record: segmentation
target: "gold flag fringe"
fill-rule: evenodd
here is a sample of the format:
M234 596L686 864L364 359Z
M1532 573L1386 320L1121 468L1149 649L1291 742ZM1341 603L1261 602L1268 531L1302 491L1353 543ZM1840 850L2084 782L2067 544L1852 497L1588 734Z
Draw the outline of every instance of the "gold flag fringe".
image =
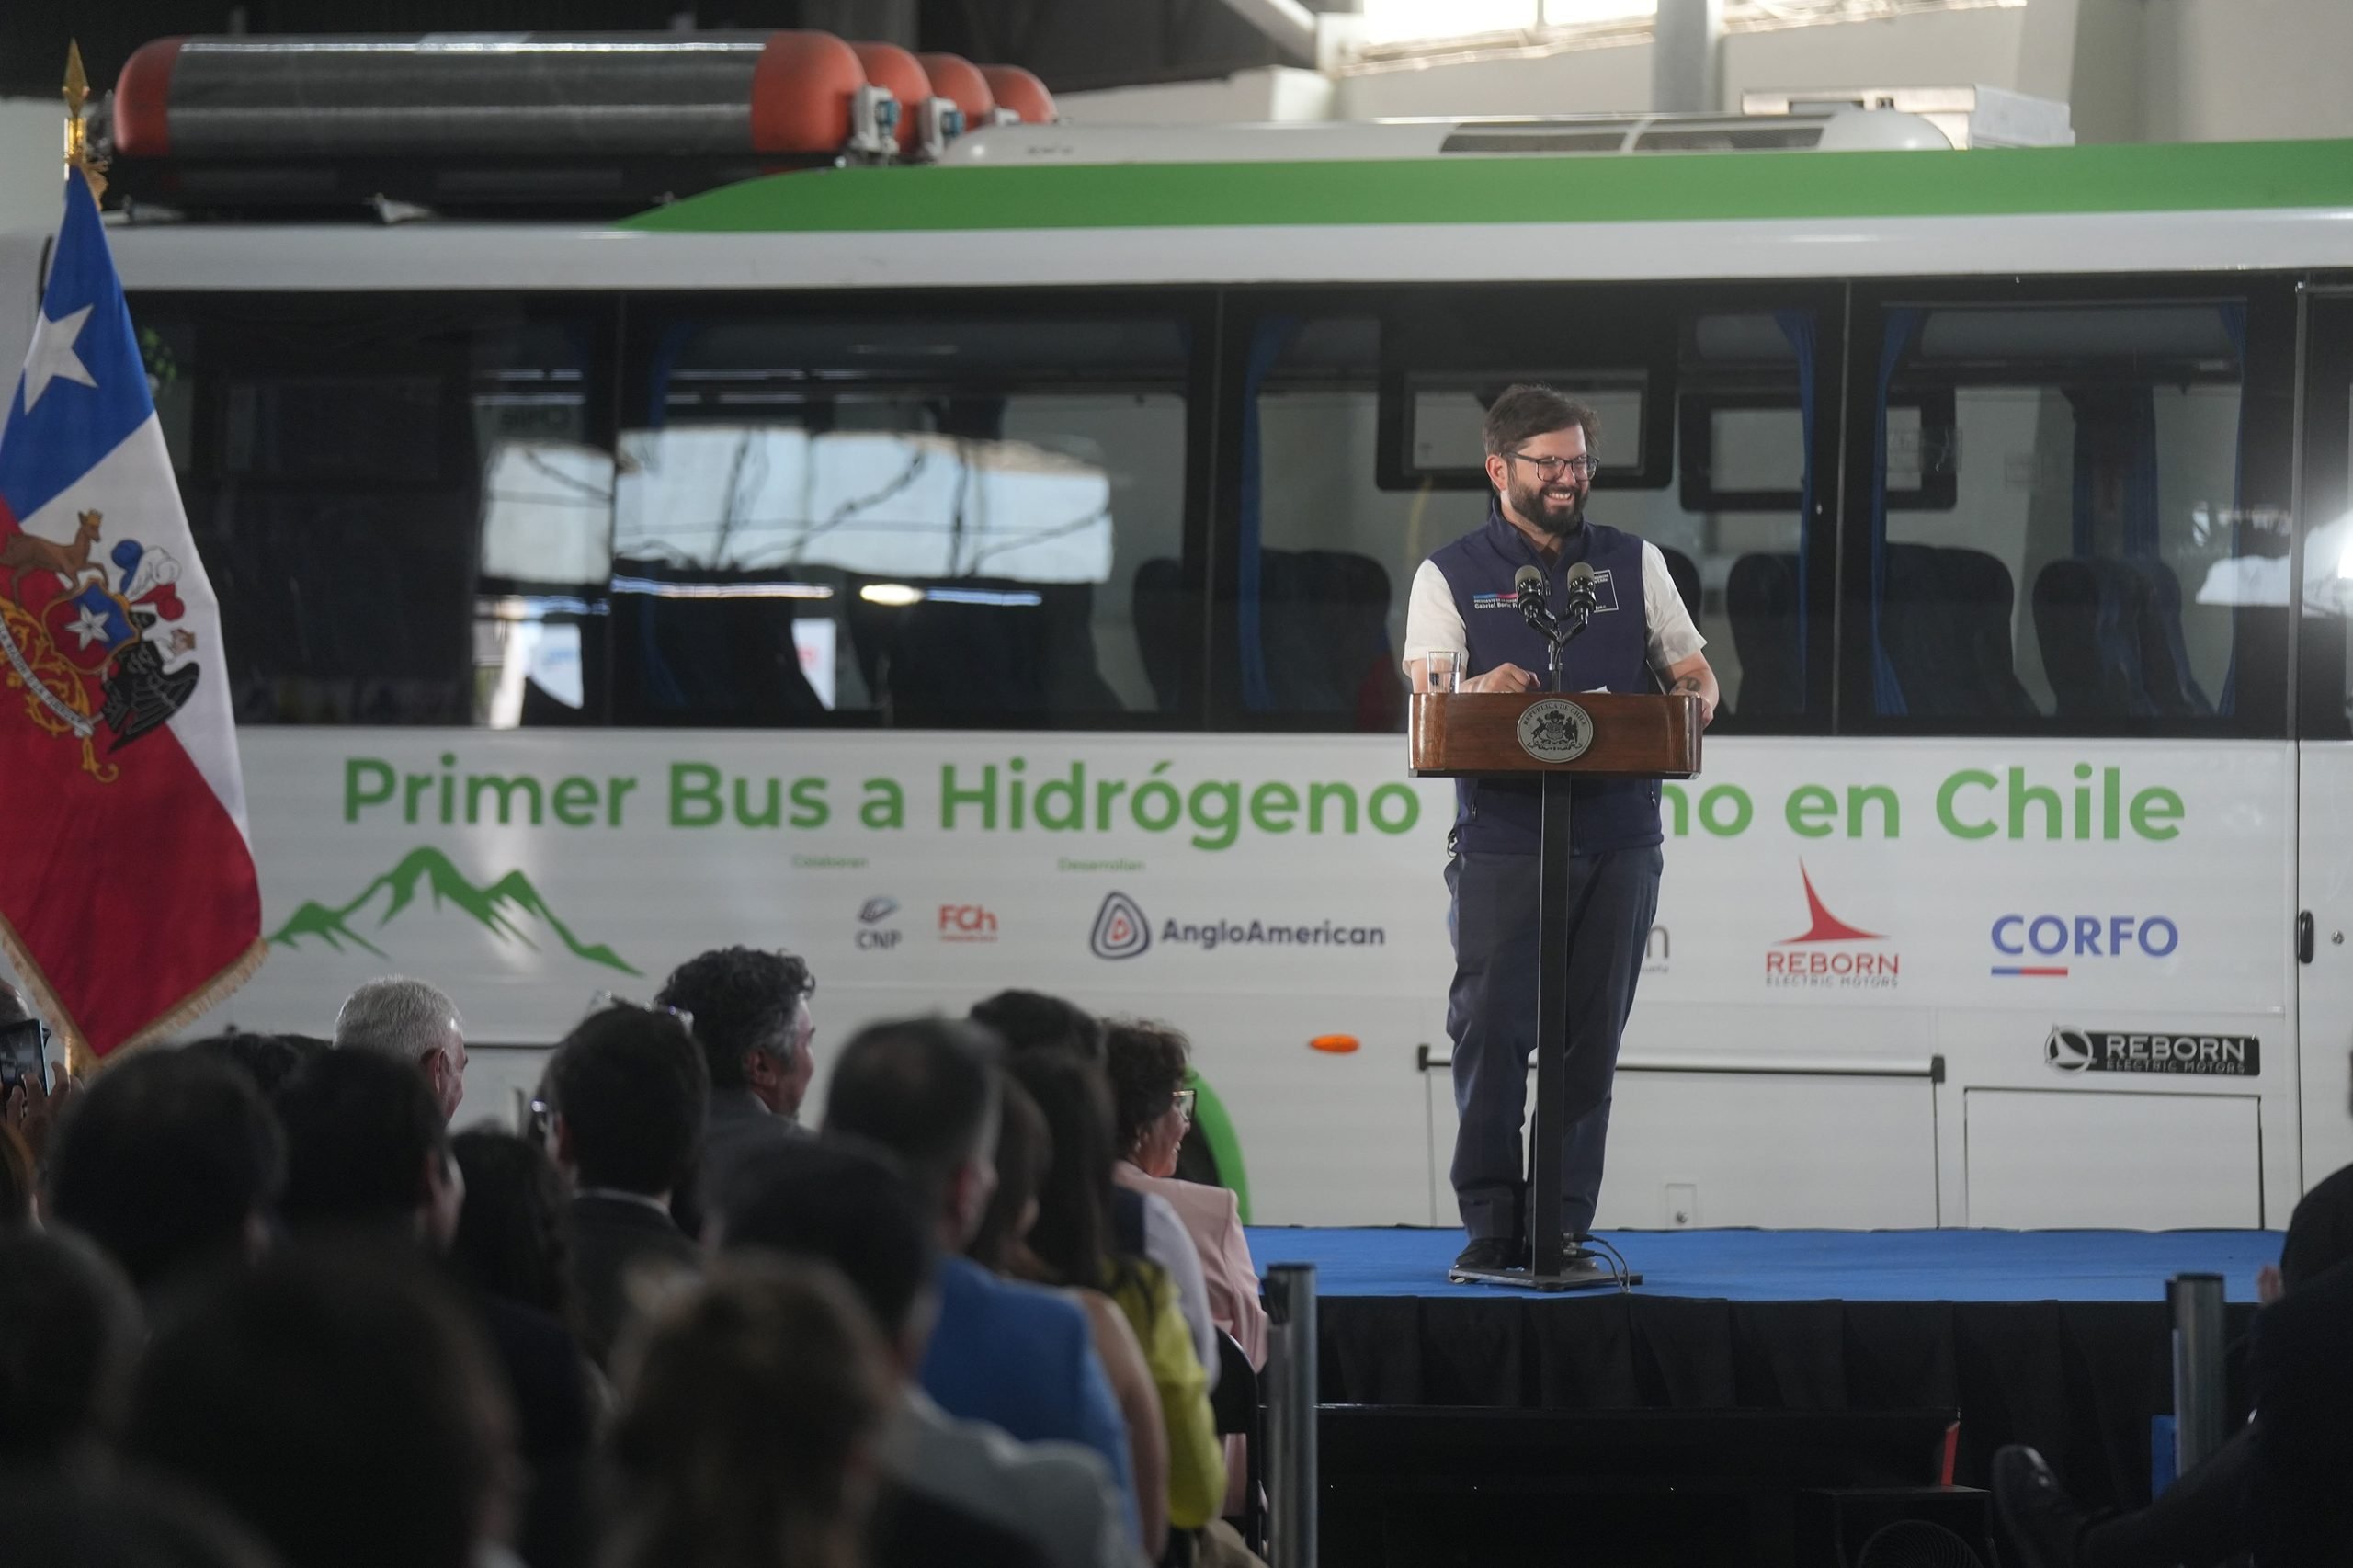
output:
M32 994L34 1006L51 1024L55 1037L66 1042L68 1071L77 1078L85 1078L101 1065L58 993L7 919L0 916L0 949ZM181 1030L250 979L268 957L269 943L258 937L231 963L158 1017L150 1021L107 1055L109 1060Z

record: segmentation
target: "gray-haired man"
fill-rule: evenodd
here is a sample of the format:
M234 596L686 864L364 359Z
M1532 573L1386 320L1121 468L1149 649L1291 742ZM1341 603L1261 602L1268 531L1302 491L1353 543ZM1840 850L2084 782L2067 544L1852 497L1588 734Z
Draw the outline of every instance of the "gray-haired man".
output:
M432 1089L445 1121L454 1116L463 1096L463 1074L468 1060L461 1017L452 1000L437 987L418 980L394 976L369 981L357 989L343 1006L335 1022L333 1043L336 1049L362 1049L392 1058L419 1070Z

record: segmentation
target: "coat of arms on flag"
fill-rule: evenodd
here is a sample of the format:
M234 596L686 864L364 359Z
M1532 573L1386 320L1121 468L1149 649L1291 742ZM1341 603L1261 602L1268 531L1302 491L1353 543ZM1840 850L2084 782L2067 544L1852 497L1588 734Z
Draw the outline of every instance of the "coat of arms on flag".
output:
M266 955L215 598L194 545L93 189L78 171L65 178L65 213L23 373L0 421L0 812L7 839L0 859L0 947L68 1043L97 1056L170 1032L240 983Z

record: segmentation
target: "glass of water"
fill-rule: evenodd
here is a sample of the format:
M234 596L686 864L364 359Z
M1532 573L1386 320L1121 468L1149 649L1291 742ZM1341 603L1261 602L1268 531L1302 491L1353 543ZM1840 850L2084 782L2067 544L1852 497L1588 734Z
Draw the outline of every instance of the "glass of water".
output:
M1430 693L1453 693L1460 690L1462 677L1462 653L1452 650L1432 650L1426 654L1425 662L1426 676L1425 689Z

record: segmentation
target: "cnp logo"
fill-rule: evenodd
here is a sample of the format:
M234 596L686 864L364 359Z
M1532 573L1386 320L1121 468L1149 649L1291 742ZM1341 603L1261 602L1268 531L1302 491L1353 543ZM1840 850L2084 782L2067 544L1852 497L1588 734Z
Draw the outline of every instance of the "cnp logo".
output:
M996 915L984 905L974 903L943 904L938 906L937 934L941 941L961 942L994 942L997 939L998 923Z
M2166 916L2019 915L2007 913L1995 920L1989 937L1995 952L2011 959L2115 958L2136 952L2152 959L2166 958L2177 950L2181 937L2176 923ZM1990 972L1996 977L2065 977L2071 972L2069 964L2029 961L1994 964Z
M854 946L862 950L888 950L898 945L903 936L901 930L881 925L899 911L898 902L890 896L876 896L867 900L857 914L860 927L854 934Z
M1123 892L1112 892L1107 896L1095 919L1090 937L1090 950L1097 957L1108 960L1120 960L1137 957L1151 948L1150 922L1134 900Z
M2082 1030L2060 1027L2052 1029L2046 1042L2046 1062L2054 1070L2068 1074L2079 1074L2088 1069L2094 1062L2095 1050L2086 1034Z

